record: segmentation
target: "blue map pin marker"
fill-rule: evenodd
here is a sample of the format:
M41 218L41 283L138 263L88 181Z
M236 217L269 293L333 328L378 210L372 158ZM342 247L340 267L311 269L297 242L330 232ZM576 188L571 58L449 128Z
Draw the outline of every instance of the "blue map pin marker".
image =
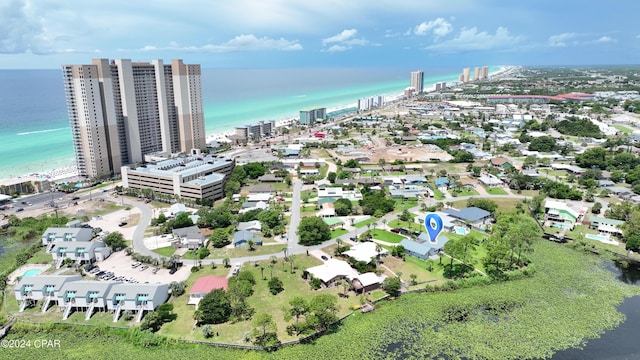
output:
M443 228L443 222L440 216L434 213L430 213L425 216L424 224L431 243L437 243L437 239Z

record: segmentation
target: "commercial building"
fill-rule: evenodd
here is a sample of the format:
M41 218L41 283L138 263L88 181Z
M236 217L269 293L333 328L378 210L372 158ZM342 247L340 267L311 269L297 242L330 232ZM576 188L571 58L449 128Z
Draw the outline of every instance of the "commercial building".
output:
M271 136L275 133L276 125L274 120L267 121L259 121L258 123L236 127L235 130L235 134L245 140L256 139L265 138L263 137Z
M88 177L103 176L119 173L122 165L142 162L145 154L162 152L167 153L189 152L193 149L202 149L206 147L201 84L201 65L186 65L180 60L172 60L170 64L165 64L160 60L154 60L150 63L134 62L128 59L93 59L91 65L63 65L64 85L77 166L80 175Z
M476 81L480 79L480 67L475 67L474 70L474 81Z
M465 83L469 82L470 78L470 68L464 68L463 70L462 77L462 81Z
M326 108L316 108L312 109L302 110L300 112L299 121L300 125L312 126L321 119L322 120L326 119Z
M410 85L415 91L416 94L420 94L423 92L424 88L424 75L423 71L420 70L418 71L411 72Z
M123 187L127 188L150 189L156 192L193 200L209 199L216 200L224 197L224 186L235 165L235 161L228 158L197 154L193 155L163 160L138 167L133 169L124 165L121 170Z

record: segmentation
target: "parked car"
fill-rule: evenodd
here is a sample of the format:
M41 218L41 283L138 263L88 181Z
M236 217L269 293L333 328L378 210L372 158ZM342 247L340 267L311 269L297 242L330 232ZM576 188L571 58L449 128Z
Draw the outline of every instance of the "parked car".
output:
M397 228L392 228L390 231L394 233L400 233L401 230Z
M178 269L175 267L174 267L169 270L169 274L175 274L173 273L177 272Z
M240 264L236 264L235 266L234 264L234 267L232 271L232 275L234 276L238 275L238 274L240 270Z
M16 211L17 212L25 211L24 210L24 209L20 207L21 208L17 208Z
M155 274L159 271L159 267L156 267L152 269L152 273Z
M329 258L327 256L323 255L322 254L321 259L325 261L329 260Z
M132 269L133 268L136 268L142 264L139 262L135 262L131 264Z
M144 266L141 266L139 270L142 271L146 270L148 267L147 265L142 265Z

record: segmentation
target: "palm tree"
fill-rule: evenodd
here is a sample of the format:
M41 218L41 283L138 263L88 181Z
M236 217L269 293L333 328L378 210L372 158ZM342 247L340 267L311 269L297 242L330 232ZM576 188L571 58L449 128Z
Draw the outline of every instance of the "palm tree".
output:
M380 262L380 256L383 249L380 244L376 243L375 252L376 250L376 258L378 265Z
M295 258L295 254L294 256L293 254L289 256L289 262L291 266L291 272L292 274L295 273L295 266L294 262Z
M247 244L248 244L249 249L247 250L251 251L254 251L255 249L255 242L252 240L248 240Z
M383 224L383 227L385 227L387 223L387 219L385 218L384 218L381 220Z
M274 263L270 263L269 265L270 273L270 279L274 278L273 277L273 273Z

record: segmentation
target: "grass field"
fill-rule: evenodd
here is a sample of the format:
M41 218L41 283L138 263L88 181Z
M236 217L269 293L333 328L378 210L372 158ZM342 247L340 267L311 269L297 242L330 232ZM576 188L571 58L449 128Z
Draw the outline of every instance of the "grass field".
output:
M396 228L401 228L408 229L414 231L423 231L423 225L421 224L416 223L412 221L411 222L401 221L397 219L391 221L387 224L389 227Z
M399 243L403 238L404 240L404 236L391 232L384 230L376 229L372 229L371 232L372 238L391 243Z
M499 187L488 187L490 188L485 187L486 192L493 195L508 195L507 191Z
M340 236L345 234L348 233L348 230L340 228L336 228L336 229L331 230L331 239L333 239Z
M438 189L434 187L434 196L436 200L444 200L445 198L442 192Z
M288 247L283 244L278 244L276 245L271 245L255 246L254 251L249 251L248 247L228 249L229 248L211 249L211 253L208 258L220 259L227 258L231 258L251 256L271 254L275 254L283 251Z
M490 198L490 200L494 202L498 205L497 212L506 212L513 211L517 209L516 205L522 203L522 199L514 198ZM458 209L462 208L467 207L467 200L460 200L452 202L453 207Z
M166 247L158 248L152 251L166 257L169 257L175 253L176 248L172 246L168 246Z
M379 220L378 218L372 217L370 218L353 224L354 227L359 228L365 227L369 224L372 224Z
M416 199L409 199L407 200L397 199L394 206L394 210L397 211L402 211L418 206L418 200Z
M624 126L620 125L613 125L611 126L618 130L627 134L631 134L632 132L632 130Z
M463 188L458 192L454 192L453 190L449 191L453 194L451 195L459 197L472 196L479 195L479 194L475 189L471 188Z

